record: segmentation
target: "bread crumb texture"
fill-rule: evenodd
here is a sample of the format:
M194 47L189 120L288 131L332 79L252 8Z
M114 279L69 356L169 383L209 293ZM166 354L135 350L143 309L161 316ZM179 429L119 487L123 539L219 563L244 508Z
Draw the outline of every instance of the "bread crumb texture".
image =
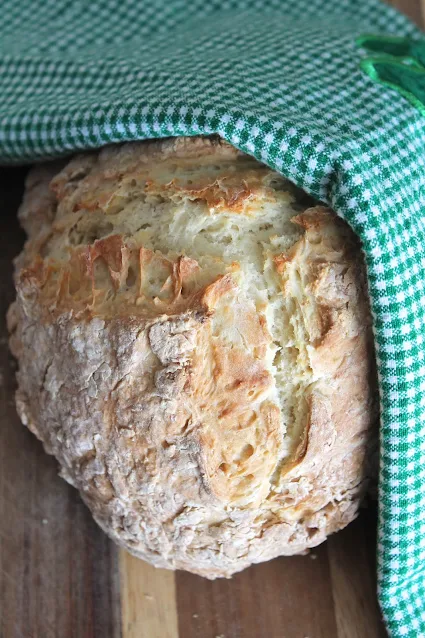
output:
M61 475L79 490L100 526L119 544L158 567L188 570L210 578L227 577L253 563L306 551L354 519L373 470L377 413L372 334L362 254L353 232L332 211L316 203L282 176L215 138L179 138L116 146L32 169L19 215L29 239L15 264L17 297L8 314L12 350L19 362L17 404L21 419L59 461Z

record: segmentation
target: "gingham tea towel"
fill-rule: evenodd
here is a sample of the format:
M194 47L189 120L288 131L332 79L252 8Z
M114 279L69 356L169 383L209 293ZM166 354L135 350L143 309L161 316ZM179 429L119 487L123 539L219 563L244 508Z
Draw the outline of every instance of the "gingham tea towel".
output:
M381 399L381 450L378 567L379 599L391 637L425 638L425 115L392 83L383 84L366 73L361 65L367 53L355 40L364 34L408 36L418 40L423 37L404 17L376 0L209 0L153 0L146 4L135 0L83 1L55 0L3 0L0 15L0 162L27 162L120 141L157 137L215 133L279 171L343 216L362 239L367 261L370 293L372 302Z

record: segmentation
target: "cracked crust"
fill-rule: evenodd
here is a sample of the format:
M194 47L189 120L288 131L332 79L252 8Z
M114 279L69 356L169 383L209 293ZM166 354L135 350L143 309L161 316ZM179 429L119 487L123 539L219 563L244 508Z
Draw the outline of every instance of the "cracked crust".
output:
M371 324L361 250L351 230L328 209L313 204L287 180L217 139L186 138L128 144L77 157L65 165L53 164L33 169L19 216L30 238L16 263L17 298L8 314L12 351L19 361L17 404L20 418L59 461L61 475L79 490L100 526L119 544L158 567L188 570L210 578L228 576L254 563L307 550L350 522L356 515L371 474L370 460L375 443L377 408Z

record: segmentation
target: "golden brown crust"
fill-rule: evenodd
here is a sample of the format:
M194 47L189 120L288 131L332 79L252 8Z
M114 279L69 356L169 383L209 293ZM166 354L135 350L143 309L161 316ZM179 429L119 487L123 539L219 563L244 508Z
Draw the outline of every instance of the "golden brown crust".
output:
M368 482L368 453L375 440L376 393L370 320L362 256L357 241L347 226L325 207L305 208L283 178L219 140L185 138L167 141L129 144L74 158L52 179L52 169L42 169L30 180L20 215L30 238L16 265L17 300L9 312L12 349L19 362L17 405L22 420L59 460L62 476L78 488L99 524L111 537L135 554L158 566L185 569L210 577L228 576L254 562L307 550L354 519Z

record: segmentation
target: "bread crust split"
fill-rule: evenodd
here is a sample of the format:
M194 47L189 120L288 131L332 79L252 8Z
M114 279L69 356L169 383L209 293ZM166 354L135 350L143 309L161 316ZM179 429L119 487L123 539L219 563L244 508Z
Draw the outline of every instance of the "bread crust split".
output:
M32 169L19 215L29 239L16 262L16 300L9 310L10 345L19 365L16 404L21 419L59 461L61 476L77 488L104 532L129 551L158 567L188 570L209 578L226 577L256 562L306 551L354 519L374 471L372 459L376 444L377 396L371 325L363 259L358 241L346 224L328 209L316 204L284 178L217 138L181 138L125 144Z

